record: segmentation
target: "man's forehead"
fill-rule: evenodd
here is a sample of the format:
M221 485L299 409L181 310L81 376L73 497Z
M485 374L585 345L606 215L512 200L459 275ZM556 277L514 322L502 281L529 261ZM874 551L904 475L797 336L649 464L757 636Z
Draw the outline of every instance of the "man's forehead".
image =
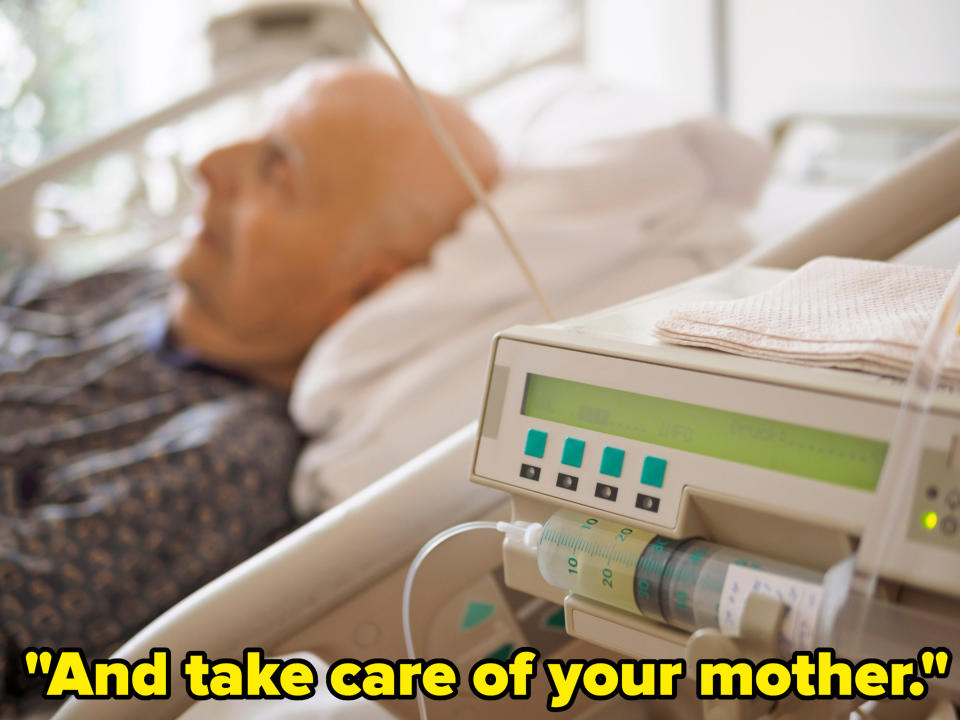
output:
M352 72L334 68L310 74L296 85L295 90L275 115L271 133L287 145L297 147L309 166L319 158L325 159L330 156L374 154L392 141L402 125L402 115L398 112L390 92L383 93L377 78L372 79ZM391 123L380 122L384 117L390 117Z
M354 106L334 101L311 92L299 98L277 115L276 119L265 135L265 139L281 151L313 190L329 192L332 185L344 190L363 186L374 178L384 157L383 145L370 123Z
M336 151L337 147L359 136L362 131L330 98L322 96L311 87L278 111L266 135L293 158L307 166L315 164L319 158Z
M280 101L276 104L272 119L261 134L272 145L283 152L293 164L302 167L308 167L315 162L325 135L330 134L331 112L319 102L308 79L287 87Z
M286 134L290 140L299 142L308 141L328 133L339 133L361 118L357 108L356 95L348 81L344 82L344 69L341 65L323 64L296 74L290 80L279 100L272 125L279 132ZM363 129L354 127L354 133Z

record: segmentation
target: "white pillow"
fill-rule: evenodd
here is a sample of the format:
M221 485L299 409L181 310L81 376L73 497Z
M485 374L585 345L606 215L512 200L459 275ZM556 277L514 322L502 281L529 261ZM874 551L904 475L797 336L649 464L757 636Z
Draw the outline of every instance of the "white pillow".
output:
M582 66L562 64L532 70L510 79L472 99L468 105L469 113L495 139L507 164L558 158L570 148L592 142L671 125L684 119L681 108L669 98L643 89L625 89L592 76Z

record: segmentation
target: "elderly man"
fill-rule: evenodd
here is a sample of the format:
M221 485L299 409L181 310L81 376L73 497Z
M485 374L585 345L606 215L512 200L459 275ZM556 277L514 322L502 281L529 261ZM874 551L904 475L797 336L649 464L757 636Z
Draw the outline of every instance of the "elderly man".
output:
M426 128L406 90L393 78L368 69L340 65L312 69L302 89L262 137L213 151L198 169L206 187L201 229L178 264L173 289L163 275L141 270L109 273L54 287L26 273L0 306L4 342L0 358L0 713L26 691L18 655L29 646L81 647L97 655L110 650L167 607L291 528L286 485L301 442L286 415L285 393L311 343L357 301L406 268L425 260L432 245L455 225L472 200ZM433 97L436 112L486 185L497 173L495 153L487 137L453 103Z

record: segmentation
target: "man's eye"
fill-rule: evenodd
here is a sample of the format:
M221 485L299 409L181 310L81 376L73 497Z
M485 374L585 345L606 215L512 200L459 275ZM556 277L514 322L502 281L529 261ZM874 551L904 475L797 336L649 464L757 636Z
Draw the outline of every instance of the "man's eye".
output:
M283 155L277 148L270 146L265 146L261 151L258 161L257 171L260 178L267 181L278 179L280 172L284 169L285 163L285 159Z

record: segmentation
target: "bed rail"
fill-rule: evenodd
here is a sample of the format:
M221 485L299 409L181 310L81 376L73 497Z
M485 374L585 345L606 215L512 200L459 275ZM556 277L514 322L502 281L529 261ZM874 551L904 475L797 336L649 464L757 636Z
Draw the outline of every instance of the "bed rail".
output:
M129 150L144 142L149 134L159 128L176 122L232 94L256 90L281 77L303 63L324 56L355 56L366 42L366 33L349 9L332 2L294 2L281 6L256 2L240 10L215 17L208 24L207 37L212 49L213 78L210 84L158 110L130 121L0 183L0 248L13 249L27 261L36 259L37 245L34 230L34 196L43 183L56 181L113 152Z
M746 256L741 262L753 265L786 268L795 268L821 255L837 255L879 260L886 260L960 215L960 129L944 137L903 167L853 199L815 221L805 228L771 247L764 247Z

